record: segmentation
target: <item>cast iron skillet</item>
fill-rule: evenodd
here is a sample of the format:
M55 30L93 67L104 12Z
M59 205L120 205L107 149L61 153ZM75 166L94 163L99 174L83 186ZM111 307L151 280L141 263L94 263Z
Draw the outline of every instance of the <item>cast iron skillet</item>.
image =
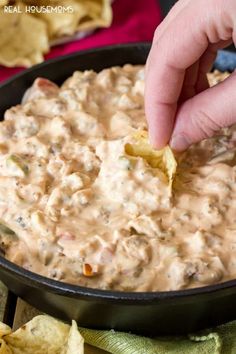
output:
M76 286L52 280L23 269L0 256L0 278L11 291L44 312L65 320L76 319L81 326L102 329L112 328L119 330L145 334L177 334L189 332L236 319L236 280L226 282L221 284L194 289L179 291L144 293L130 293L98 290ZM24 72L16 76L0 86L0 114L3 118L4 110L19 103L25 91L32 83L34 79L40 76L45 77L60 84L76 70L94 69L98 71L106 67L128 63L135 64L144 64L150 48L150 44L140 44L121 45L86 51L49 61Z

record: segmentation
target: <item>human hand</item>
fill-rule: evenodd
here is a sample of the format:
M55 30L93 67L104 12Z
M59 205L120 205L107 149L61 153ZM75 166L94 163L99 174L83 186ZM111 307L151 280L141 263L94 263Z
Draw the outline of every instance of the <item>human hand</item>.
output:
M228 46L232 41L236 44L236 0L179 0L156 30L151 50L147 61L146 72L145 109L148 122L150 139L153 146L157 148L162 148L169 142L172 148L180 151L185 149L190 145L203 139L214 135L216 131L223 127L229 126L236 122L236 72L223 82L209 89L206 74L211 68L216 56L217 50Z

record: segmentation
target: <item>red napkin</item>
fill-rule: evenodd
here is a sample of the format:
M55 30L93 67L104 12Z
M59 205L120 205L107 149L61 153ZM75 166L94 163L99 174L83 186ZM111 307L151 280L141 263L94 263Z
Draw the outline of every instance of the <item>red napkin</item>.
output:
M52 58L85 49L113 44L133 42L144 41L151 41L156 27L161 22L161 11L157 0L115 0L113 4L113 22L110 28L98 30L90 36L83 39L62 45L57 46L52 48L50 52L46 55L46 59ZM23 68L7 68L0 65L0 82L25 69Z

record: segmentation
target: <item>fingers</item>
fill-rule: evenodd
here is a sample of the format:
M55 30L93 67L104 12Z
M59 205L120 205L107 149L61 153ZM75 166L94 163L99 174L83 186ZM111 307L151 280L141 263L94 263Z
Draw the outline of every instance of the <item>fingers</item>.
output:
M191 14L187 14L182 16L178 15L174 18L169 29L165 31L163 35L158 42L154 41L150 52L146 74L145 103L145 110L149 128L150 140L153 146L157 148L161 148L167 144L170 138L173 129L177 105L182 88L185 76L185 70L198 60L208 45L207 38L203 38L196 42L194 36L190 34L190 31L186 31L186 25L185 16L191 21ZM181 12L186 10L185 7ZM192 46L193 41L196 43Z
M146 81L148 84L145 90L145 100L146 104L145 107L146 115L148 118L148 124L151 143L157 148L161 148L167 144L172 133L177 105L177 98L179 97L184 77L184 71L167 65L168 69L161 71L157 74L156 69L152 76L148 75ZM169 81L165 88L161 83L161 82ZM168 90L168 95L164 91ZM165 90L162 92L162 88Z
M170 144L172 148L178 151L184 150L190 145L200 141L203 139L213 136L215 132L224 127L230 126L236 122L236 73L234 73L228 78L219 84L200 93L182 104L177 113L176 122Z
M203 54L200 59L185 71L185 76L180 97L178 103L183 102L188 99L208 88L209 88L209 84L207 78L207 73L211 70L216 57L218 49L221 49L229 45L233 41L229 40L230 41L221 41L216 44L210 44L207 49Z
M148 122L151 143L157 148L162 148L169 140L172 133L175 120L177 106L183 86L186 83L185 78L187 79L186 71L193 69L193 65L199 60L208 48L209 43L217 43L223 40L229 40L232 36L232 20L222 9L225 3L221 0L209 0L207 3L202 0L197 1L188 1L185 5L168 23L168 25L162 27L162 31L154 37L152 48L149 55L146 73L145 104L145 109ZM197 91L207 88L207 84L203 68L201 69L197 86Z
M202 56L199 61L199 64L198 77L195 85L196 93L199 93L209 88L209 82L208 84L207 74L211 69L215 60L217 54L217 50L214 45L214 48L211 48L211 44Z
M182 102L192 97L196 94L196 84L198 80L199 72L199 61L197 61L189 68L185 71L185 76L181 92L178 103L181 102Z
M168 14L164 20L161 23L156 30L156 34L155 32L156 37L160 37L168 27L173 20L182 10L191 0L178 0L170 10Z

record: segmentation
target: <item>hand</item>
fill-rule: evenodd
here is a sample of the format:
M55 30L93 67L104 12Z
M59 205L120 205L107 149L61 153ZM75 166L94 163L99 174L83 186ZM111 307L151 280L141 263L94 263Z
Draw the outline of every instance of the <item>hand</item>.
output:
M236 0L179 0L165 19L156 30L151 50L147 61L146 72L145 109L148 122L150 139L153 146L157 148L162 148L169 142L172 148L180 151L185 149L191 144L214 135L216 131L223 127L229 126L236 122L236 73L234 73L222 83L210 88L207 81L206 74L211 68L216 56L217 50L228 46L233 40L236 44Z

